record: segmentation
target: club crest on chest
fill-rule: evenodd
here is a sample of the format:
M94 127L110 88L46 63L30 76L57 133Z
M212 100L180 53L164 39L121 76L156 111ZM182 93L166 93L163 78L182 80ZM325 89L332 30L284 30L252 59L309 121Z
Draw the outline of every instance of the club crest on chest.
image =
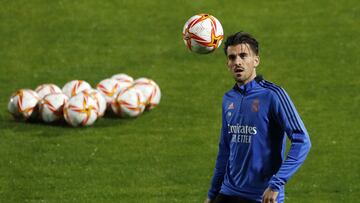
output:
M260 103L259 99L255 99L252 101L251 110L253 112L258 112L260 107Z

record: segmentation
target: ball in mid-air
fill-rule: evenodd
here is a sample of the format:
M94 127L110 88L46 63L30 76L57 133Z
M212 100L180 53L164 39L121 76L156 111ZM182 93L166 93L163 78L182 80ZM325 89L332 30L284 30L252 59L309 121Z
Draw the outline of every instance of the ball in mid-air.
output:
M183 28L183 39L187 47L192 51L196 53L205 54L212 52L221 45L223 38L223 29L221 23L214 16L207 14L197 14L199 15L192 16L185 24Z

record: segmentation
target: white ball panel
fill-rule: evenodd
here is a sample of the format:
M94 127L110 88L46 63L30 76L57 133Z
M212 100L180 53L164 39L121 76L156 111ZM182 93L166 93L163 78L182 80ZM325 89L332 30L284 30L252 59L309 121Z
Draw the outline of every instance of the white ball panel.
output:
M131 83L135 80L130 76L129 75L122 73L118 73L120 74L116 74L111 77L113 79L117 80L121 82L127 82Z
M35 90L40 98L43 98L47 95L51 93L62 93L62 91L57 85L53 84L41 84L43 85L39 85Z

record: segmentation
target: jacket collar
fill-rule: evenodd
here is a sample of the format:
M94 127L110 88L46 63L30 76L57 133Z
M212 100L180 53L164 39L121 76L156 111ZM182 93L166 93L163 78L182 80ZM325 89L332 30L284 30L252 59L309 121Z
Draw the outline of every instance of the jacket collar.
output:
M253 80L243 85L238 85L237 82L234 86L234 89L238 91L243 94L247 93L248 92L252 89L258 86L258 82L262 80L263 80L262 76L256 76Z

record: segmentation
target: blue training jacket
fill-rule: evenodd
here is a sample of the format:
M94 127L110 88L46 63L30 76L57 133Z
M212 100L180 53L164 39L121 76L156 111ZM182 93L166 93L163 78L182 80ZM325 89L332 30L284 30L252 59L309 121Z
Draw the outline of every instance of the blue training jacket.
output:
M291 100L284 89L258 77L246 84L241 86L236 85L224 95L222 107L222 126L217 159L211 186L208 193L209 199L214 199L219 192L224 195L237 196L252 200L261 201L263 193L267 187L271 187L275 191L279 191L279 195L277 201L280 203L284 201L284 185L303 163L310 149L311 145L308 133ZM290 140L291 144L287 157L285 159L286 141L286 134Z

